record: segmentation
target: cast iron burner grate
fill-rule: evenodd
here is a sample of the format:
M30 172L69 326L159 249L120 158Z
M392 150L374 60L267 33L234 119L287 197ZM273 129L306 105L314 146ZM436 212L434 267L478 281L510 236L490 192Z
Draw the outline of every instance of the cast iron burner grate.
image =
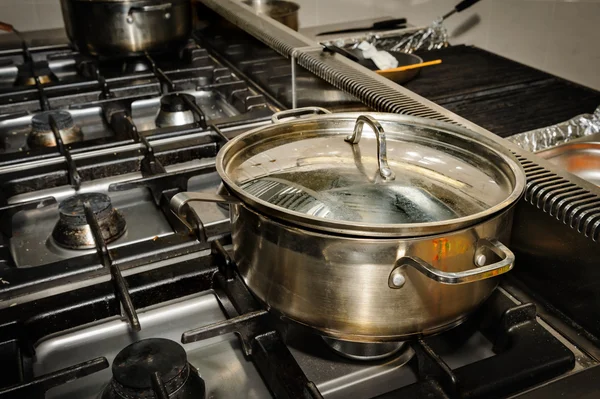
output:
M47 61L39 61L35 62L30 60L19 66L17 76L13 86L36 86L36 78L43 85L59 81L58 79L50 67Z
M439 352L447 338L452 342L460 342L461 338L453 336L453 330L438 336L417 340L410 344L417 356L408 364L414 368L419 378L419 382L382 396L382 398L492 398L501 397L535 385L571 370L575 364L574 354L536 321L536 305L530 304L515 305L501 290L496 290L470 322L494 343L495 356L452 370L442 359ZM309 381L294 361L294 365L284 367L273 359L288 359L291 355L279 333L275 331L264 332L270 318L265 311L257 310L257 303L230 266L216 275L216 281L232 300L236 309L247 309L247 311L226 321L184 333L181 342L187 343L231 332L237 332L247 353L251 356L276 397L291 398L321 398L320 394L313 383ZM224 264L233 264L228 255L218 243L213 243L213 252L219 256Z
M418 340L410 344L416 355L405 367L412 367L419 378L418 382L384 395L379 398L496 398L512 394L567 372L575 366L574 354L536 320L536 307L532 304L517 305L501 290L497 290L468 322L484 334L494 345L495 356L452 370L441 358L445 345L461 342L464 331L458 328L437 336ZM322 398L315 384L308 379L286 344L286 331L253 297L236 272L232 261L220 241L214 241L211 246L212 254L197 260L129 276L125 288L131 290L131 302L139 306L148 306L200 291L212 290L230 319L181 334L183 344L234 332L239 336L244 353L255 365L274 396L278 398ZM5 309L1 315L6 322L0 329L1 345L5 364L14 364L23 369L33 354L33 344L41 337L96 320L119 314L118 300L109 282ZM106 362L96 358L89 366L76 365L81 369L79 374L67 369L55 373L63 376L47 375L18 382L14 385L0 390L0 399L23 397L25 391L31 399L43 397L43 392L51 387L69 381L63 375L77 378L106 367ZM183 356L177 356L175 363L182 362ZM169 371L161 370L164 374L169 378Z

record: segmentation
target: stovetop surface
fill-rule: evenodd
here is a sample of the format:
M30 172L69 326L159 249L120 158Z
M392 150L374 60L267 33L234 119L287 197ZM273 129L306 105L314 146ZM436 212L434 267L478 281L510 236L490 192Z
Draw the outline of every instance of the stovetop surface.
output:
M70 196L88 193L108 194L113 206L124 219L127 228L106 243L116 262L133 258L157 259L144 255L193 243L187 228L172 215L168 207L169 198L180 190L216 191L221 183L214 166L214 157L227 138L269 122L271 114L279 108L234 70L225 66L193 38L185 46L168 54L148 54L128 59L97 59L80 54L68 45L0 51L0 210L3 228L1 240L3 275L0 296L13 298L25 293L42 290L88 272L103 273L94 245L78 248L67 246L54 231L59 227L59 204ZM227 211L209 203L203 209L204 235L212 239L227 234L229 224ZM176 109L162 104L167 97L180 101L184 96L189 99ZM64 125L58 111L68 111L70 125ZM50 119L60 117L61 125L51 126ZM35 119L44 120L40 115L49 115L45 126Z
M132 274L124 272L141 329L133 332L131 322L121 316L118 296L114 295L113 284L106 280L87 287L6 309L3 313L5 320L15 320L0 329L5 340L0 346L5 357L25 373L24 377L32 383L12 391L0 389L0 397L18 397L26 392L33 398L96 398L108 385L112 376L109 366L118 352L130 344L148 338L164 338L183 343L189 363L205 382L208 397L303 397L324 398L421 397L473 397L477 398L504 397L548 380L584 370L595 363L536 316L535 305L519 302L503 288L499 288L467 322L443 334L411 342L397 353L383 360L359 361L346 359L327 346L322 338L292 324L274 318L254 299L235 271L222 241L214 241L186 258L174 259L161 267ZM75 365L79 374L69 373ZM14 374L11 381L20 378Z
M501 288L464 324L443 334L408 343L389 358L364 362L348 359L333 351L321 337L271 315L248 291L229 256L229 219L227 210L213 203L193 206L203 224L192 231L169 212L169 199L179 191L218 191L220 183L213 160L226 139L268 122L273 112L291 105L289 61L253 40L201 31L186 47L167 55L145 55L133 60L93 60L64 45L50 49L4 50L0 55L0 356L8 366L0 387L0 398L97 398L111 382L113 360L127 345L149 338L165 338L183 345L193 373L199 374L206 386L207 397L289 398L456 397L488 398L510 396L561 378L594 369L595 361L537 315L535 305L519 299L510 289ZM85 193L104 193L126 222L126 229L115 238L102 235L102 214L85 214L84 233L93 235L92 246L81 249L66 248L52 235L60 219L58 208L67 197ZM297 105L326 105L334 109L360 109L355 100L305 71L299 71ZM44 111L68 110L83 139L65 144L60 126L51 126L48 136L56 141L52 147L36 147L31 144L32 117ZM186 108L188 123L171 126L157 126L162 97L176 93L193 95L193 104ZM472 82L476 86L487 87L485 79ZM48 81L42 81L39 71L45 71ZM440 94L439 101L453 102Z

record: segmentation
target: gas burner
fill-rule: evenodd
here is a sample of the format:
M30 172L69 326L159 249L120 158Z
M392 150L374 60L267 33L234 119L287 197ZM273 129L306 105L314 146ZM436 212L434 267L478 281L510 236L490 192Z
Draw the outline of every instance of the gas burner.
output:
M96 218L103 237L106 243L113 241L120 237L125 231L126 223L122 215L113 207L109 196L99 193L89 193L85 194L81 194L70 197L61 202L59 206L59 212L60 218L53 231L52 236L57 243L61 246L72 249L83 249L96 247L91 228L88 224L86 218L83 205L85 201L89 201L92 210Z
M50 115L54 118L61 137L64 144L69 144L74 142L83 141L83 135L79 127L75 125L70 113L66 111L46 111L34 115L31 120L31 126L32 128L27 141L30 148L53 147L57 145L55 137L50 125Z
M188 364L186 353L182 346L171 340L159 338L152 338L136 342L128 346L118 353L113 362L112 367L113 378L102 394L102 399L154 398L163 397L154 392L160 389L171 399L200 399L205 398L205 385L203 380L198 374L194 367ZM157 386L156 375L162 383L162 387Z
M157 114L155 122L157 127L180 126L190 124L195 122L195 118L194 113L184 99L184 97L188 98L191 102L195 103L195 97L189 94L181 93L164 95L161 99L160 104L160 109Z
M122 63L122 69L123 73L128 75L131 74L139 73L143 72L147 72L151 70L150 65L146 62L142 60L138 59L139 60L129 60Z
M46 61L40 61L32 64L28 63L19 66L17 77L14 84L16 86L32 86L36 85L35 78L37 76L42 85L58 81L58 79L51 69Z
M364 361L379 360L396 354L406 347L406 342L383 342L371 343L344 341L326 337L322 337L326 344L337 353L347 358L354 360Z

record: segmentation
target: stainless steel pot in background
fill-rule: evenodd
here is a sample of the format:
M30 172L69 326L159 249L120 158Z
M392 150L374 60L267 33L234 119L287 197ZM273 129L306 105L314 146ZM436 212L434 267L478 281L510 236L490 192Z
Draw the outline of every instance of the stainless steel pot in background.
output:
M201 221L194 217L192 201L218 201L230 203L234 260L242 277L252 292L274 312L288 319L311 328L322 335L342 340L364 342L399 341L444 330L461 322L490 295L498 283L498 276L512 269L515 255L504 245L510 237L513 206L523 193L526 178L518 162L507 149L463 128L430 120L391 114L329 114L285 121L279 119L324 109L282 111L273 117L276 123L238 136L223 147L217 156L217 169L230 196L219 196L202 193L179 193L171 201L172 210L184 221L201 229ZM362 134L364 126L369 126L370 132Z
M298 30L299 26L298 14L300 6L296 3L282 0L247 0L243 2L255 9L257 13L264 14L296 31Z
M80 51L100 56L133 55L147 51L151 52L167 50L182 43L189 37L192 28L191 15L191 0L61 0L63 16L68 37L77 46Z

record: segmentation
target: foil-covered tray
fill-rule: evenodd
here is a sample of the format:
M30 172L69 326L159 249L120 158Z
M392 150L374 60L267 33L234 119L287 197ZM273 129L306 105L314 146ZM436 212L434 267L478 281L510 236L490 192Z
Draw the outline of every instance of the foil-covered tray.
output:
M538 155L574 174L596 185L600 186L600 133L598 133L571 141L571 142L543 150L538 152Z
M506 138L527 151L537 152L561 145L580 138L600 133L600 105L593 114L585 114L579 115L567 121L550 126L514 135Z
M376 33L370 32L354 36L324 40L323 44L352 49L356 48L361 42L365 41L373 45L379 50L391 52L397 52L412 53L418 50L434 50L443 48L448 46L448 34L441 17L428 26L383 32Z

